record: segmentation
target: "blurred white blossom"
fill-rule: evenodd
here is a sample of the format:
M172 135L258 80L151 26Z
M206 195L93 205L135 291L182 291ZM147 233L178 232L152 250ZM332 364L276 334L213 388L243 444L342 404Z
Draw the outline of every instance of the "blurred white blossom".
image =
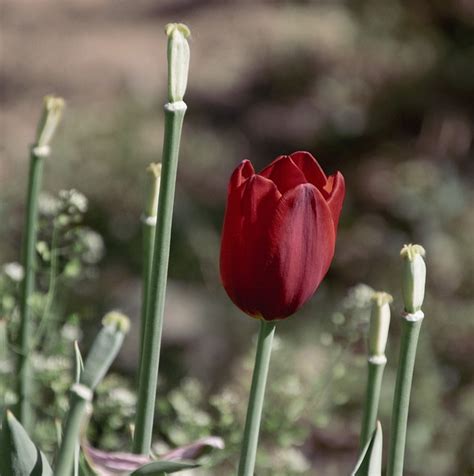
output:
M5 275L9 277L12 281L18 282L22 281L22 280L24 276L24 270L22 265L16 262L10 262L12 263L7 263L3 265L3 271Z

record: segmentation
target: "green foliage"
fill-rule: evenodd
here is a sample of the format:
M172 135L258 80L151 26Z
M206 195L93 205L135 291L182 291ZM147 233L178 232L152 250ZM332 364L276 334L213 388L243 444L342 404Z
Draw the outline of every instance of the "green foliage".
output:
M351 476L382 476L382 458L383 442L382 427L378 421L376 428L373 432L372 436L363 449L355 468L351 474Z
M2 476L52 476L52 470L45 456L34 444L22 426L11 412L7 411L3 420L2 428L0 438L0 468Z

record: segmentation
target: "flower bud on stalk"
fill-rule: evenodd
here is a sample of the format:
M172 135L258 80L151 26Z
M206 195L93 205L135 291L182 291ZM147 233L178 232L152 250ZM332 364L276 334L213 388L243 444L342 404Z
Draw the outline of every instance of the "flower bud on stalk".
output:
M360 439L360 450L362 451L370 440L371 436L376 428L377 417L381 391L383 375L386 362L385 350L387 342L390 323L390 303L394 300L390 294L383 292L375 292L372 298L372 308L369 329L368 358L368 368L366 392L364 406Z
M93 396L93 392L105 375L120 349L124 338L129 329L130 325L128 317L117 311L112 311L105 315L102 321L103 326L94 341L84 364L84 368L80 373L79 382L74 383L71 388L70 406L63 433L63 437L55 466L54 476L62 476L71 473L84 418L91 411L90 406Z
M402 284L405 312L402 316L402 332L400 344L400 354L396 381L392 414L392 427L387 469L387 476L403 476L405 448L410 396L419 334L424 315L421 309L424 300L426 276L426 266L424 260L425 251L422 246L415 244L410 244L403 247L400 254L403 259L403 280Z
M190 30L186 25L179 23L171 23L165 26L165 31L168 37L168 47L167 51L168 59L168 95L170 103L182 101L186 90L188 75L190 55L189 45L187 39L190 35Z
M29 431L33 426L34 413L31 403L31 396L33 392L33 382L30 358L34 345L32 337L34 333L34 324L30 307L30 300L35 288L36 249L38 222L38 198L41 188L44 159L50 156L50 143L59 124L64 106L64 99L47 95L44 99L42 112L38 125L34 144L30 147L29 177L26 204L26 215L23 238L23 261L24 277L21 284L20 305L20 324L17 344L18 354L16 370L17 378L17 389L18 401L16 413L21 424Z
M186 25L173 23L166 26L166 32L168 39L167 51L168 55L168 102L164 107L165 121L162 160L163 165L160 183L158 220L153 245L151 272L149 276L149 294L142 304L146 317L143 321L142 342L140 353L140 365L138 394L133 449L134 453L149 454L151 446L161 343L168 268L173 210L181 133L185 113L187 107L183 100L187 83L190 53L187 38L191 34Z
M405 309L406 313L414 313L420 310L424 300L426 276L426 266L424 261L425 251L421 245L413 244L408 244L403 247L400 254L403 259L403 294Z
M390 294L383 292L376 292L372 298L372 308L369 331L369 358L374 357L384 357L387 342L390 323L390 303L394 300Z
M48 148L61 119L65 104L64 99L50 95L49 95L44 98L44 105L41 118L38 124L35 144L35 148Z

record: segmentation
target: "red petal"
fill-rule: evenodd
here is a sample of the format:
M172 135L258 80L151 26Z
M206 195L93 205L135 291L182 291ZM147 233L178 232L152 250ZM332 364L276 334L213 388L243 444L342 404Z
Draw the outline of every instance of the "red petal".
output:
M330 209L334 224L335 230L336 232L345 194L345 183L343 175L339 172L329 178L328 183L333 187L329 192L329 197L327 200L328 205Z
M291 158L298 167L303 173L307 181L313 184L317 188L322 191L327 182L327 178L324 172L316 159L309 152L301 151L297 151L290 155ZM324 191L323 193L324 197L325 195Z
M287 191L296 187L301 184L308 183L303 173L291 159L289 156L280 156L262 171L259 175L267 178L273 181L277 186L280 192L283 194Z
M269 221L273 214L281 195L273 182L257 174L247 179L238 189L229 188L229 194L223 229L220 263L221 277L225 289L236 305L249 314L255 315L259 312L255 305L258 300L258 273L262 270L266 255L262 252L266 247L265 241L267 237L266 233Z
M244 160L234 171L231 177L229 184L229 191L231 188L235 189L239 187L243 182L251 176L255 174L254 169L250 161Z
M270 253L270 260L265 268L264 277L260 284L259 294L261 315L268 320L280 319L291 315L309 299L317 288L328 270L334 254L335 244L335 232L330 210L322 194L311 184L304 184L290 191L282 197L274 214L268 230L271 246L271 250L261 250L265 253Z

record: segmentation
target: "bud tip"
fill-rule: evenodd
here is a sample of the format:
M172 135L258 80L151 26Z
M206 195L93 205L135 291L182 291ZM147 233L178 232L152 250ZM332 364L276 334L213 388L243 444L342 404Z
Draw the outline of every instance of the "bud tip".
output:
M127 333L130 327L130 321L128 317L122 313L118 311L111 311L105 315L102 321L103 326L108 326L115 327L119 331L123 333Z
M400 256L408 259L412 262L416 255L421 255L423 258L426 254L425 250L422 245L416 244L405 244L402 248L400 252Z

